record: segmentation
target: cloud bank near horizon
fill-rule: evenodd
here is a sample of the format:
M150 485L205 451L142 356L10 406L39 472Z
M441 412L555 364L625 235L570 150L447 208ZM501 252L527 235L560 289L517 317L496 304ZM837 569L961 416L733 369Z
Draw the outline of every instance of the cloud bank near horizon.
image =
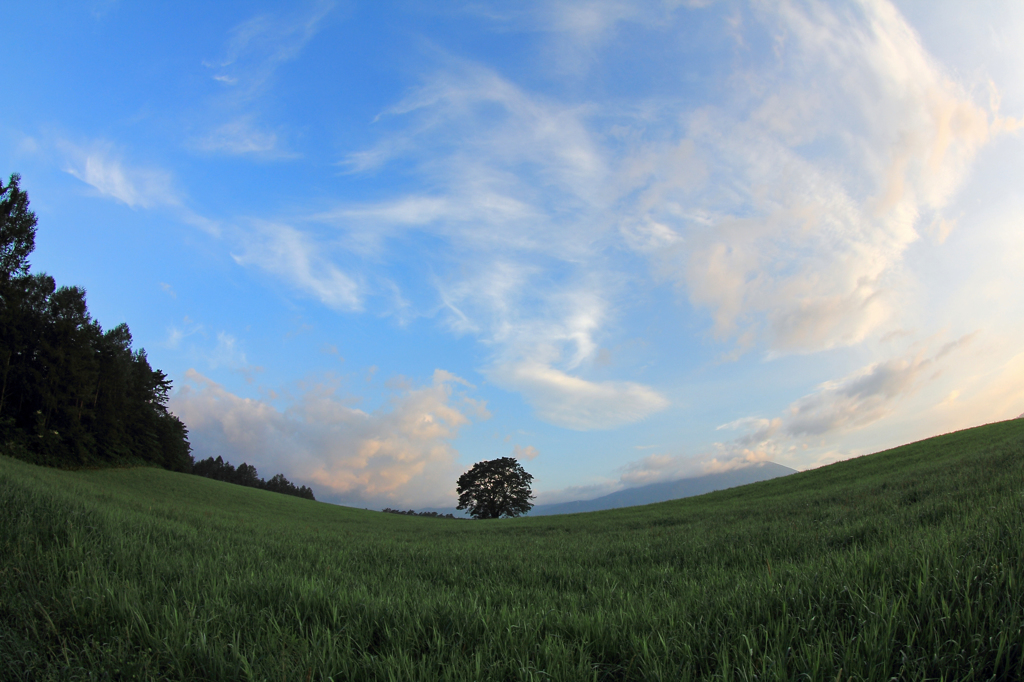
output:
M442 506L454 500L453 482L458 476L457 453L452 444L460 429L474 419L488 419L486 405L457 390L468 385L463 379L439 369L429 385L396 387L382 408L369 413L352 406L353 399L340 394L339 381L328 377L317 383L296 386L289 394L276 393L263 399L242 398L196 371L187 371L187 383L175 392L169 406L188 426L195 450L217 454L236 465L245 461L267 475L287 459L287 477L312 485L319 499L355 507L399 505ZM273 402L284 402L287 406L280 410Z

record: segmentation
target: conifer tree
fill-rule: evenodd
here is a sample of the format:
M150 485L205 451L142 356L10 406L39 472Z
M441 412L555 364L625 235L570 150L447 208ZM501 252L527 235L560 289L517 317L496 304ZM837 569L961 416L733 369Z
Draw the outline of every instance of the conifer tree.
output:
M0 180L0 446L4 451L40 464L60 466L149 463L180 471L191 471L193 462L185 426L165 408L171 384L164 373L151 367L144 350L133 351L131 333L124 323L105 333L88 312L85 291L79 287L57 287L53 278L43 273L30 273L28 258L34 248L37 221L17 174L12 174L6 185Z

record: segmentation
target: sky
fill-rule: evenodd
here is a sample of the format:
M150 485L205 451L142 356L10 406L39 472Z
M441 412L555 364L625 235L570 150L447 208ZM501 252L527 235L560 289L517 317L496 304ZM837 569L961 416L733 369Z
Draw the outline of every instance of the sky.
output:
M0 77L0 174L20 173L39 223L32 268L86 289L91 312L106 329L127 321L136 343L175 384L169 408L188 425L195 458L218 456L311 486L319 500L365 508L453 507L457 477L477 461L515 456L532 475L538 504L592 498L626 487L771 461L802 470L1024 413L1024 4L1001 1L697 1L207 2L39 1L4 6L5 62Z

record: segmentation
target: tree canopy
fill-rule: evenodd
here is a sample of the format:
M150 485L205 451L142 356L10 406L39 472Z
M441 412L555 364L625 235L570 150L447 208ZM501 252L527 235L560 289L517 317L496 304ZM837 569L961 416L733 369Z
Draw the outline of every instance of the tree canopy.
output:
M33 251L37 220L35 214L28 210L28 196L19 186L20 178L19 174L12 174L7 185L0 178L0 282L7 282L13 277L27 275L28 265L27 255Z
M533 497L530 486L533 476L525 471L515 458L504 457L498 459L479 462L458 479L459 510L467 509L473 518L484 519L507 517L517 517L528 512L534 506L530 501Z
M89 315L84 288L57 286L53 278L43 273L30 273L28 258L34 249L37 220L17 174L12 174L6 185L0 180L0 445L6 453L39 464L67 467L147 463L190 473L193 463L185 425L165 408L171 384L164 373L151 367L145 350L132 350L132 335L124 323L106 331Z
M58 286L46 273L30 273L28 257L34 249L37 220L17 174L12 174L6 186L0 179L0 452L37 464L65 467L147 464L313 500L313 491L305 486L297 487L280 473L265 482L252 465L242 464L236 469L220 457L194 462L185 425L166 408L172 383L163 372L150 366L145 349L132 350L132 334L125 323L106 331L89 315L84 288Z

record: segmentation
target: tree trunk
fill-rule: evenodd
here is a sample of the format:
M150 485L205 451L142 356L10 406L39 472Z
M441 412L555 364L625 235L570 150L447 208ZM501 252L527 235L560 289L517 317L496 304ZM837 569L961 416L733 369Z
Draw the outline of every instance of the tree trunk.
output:
M2 416L5 397L10 364L11 352L9 351L7 355L4 372L2 388L0 391L0 416Z

